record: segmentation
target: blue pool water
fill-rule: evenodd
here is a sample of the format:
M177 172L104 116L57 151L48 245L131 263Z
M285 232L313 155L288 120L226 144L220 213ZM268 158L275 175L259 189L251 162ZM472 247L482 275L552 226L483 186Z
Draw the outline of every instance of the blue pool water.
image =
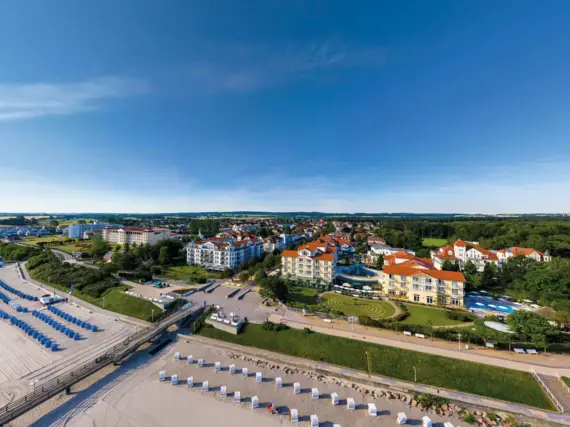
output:
M469 295L464 298L464 305L471 309L476 309L492 311L500 312L509 314L514 312L516 306L513 302L498 300L488 296L473 295Z

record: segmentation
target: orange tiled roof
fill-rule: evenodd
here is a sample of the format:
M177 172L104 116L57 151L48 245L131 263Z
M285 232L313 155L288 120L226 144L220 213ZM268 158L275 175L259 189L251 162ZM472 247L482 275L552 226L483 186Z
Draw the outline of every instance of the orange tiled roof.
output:
M390 274L412 276L417 275L424 274L437 279L442 280L451 280L464 282L465 278L461 272L448 271L444 271L433 269L429 269L427 270L415 268L408 266L396 265L394 266L385 266L383 270L385 274Z

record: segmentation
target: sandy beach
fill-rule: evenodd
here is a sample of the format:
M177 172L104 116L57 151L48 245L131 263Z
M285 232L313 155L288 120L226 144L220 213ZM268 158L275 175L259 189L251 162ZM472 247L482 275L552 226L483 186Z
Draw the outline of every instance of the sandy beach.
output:
M233 425L257 427L289 424L289 409L298 409L300 425L309 425L309 416L314 414L318 415L321 426L348 426L395 425L397 412L407 412L410 424L420 424L422 417L428 414L415 407L411 408L402 401L377 398L329 382L312 379L300 374L287 374L283 371L257 368L254 364L232 359L227 351L216 347L183 342L168 345L158 356L152 357L146 352L127 362L118 369L80 392L64 403L39 419L22 417L11 425L56 426L136 426L145 427L184 424L199 426L224 426ZM201 369L197 364L188 365L186 360L173 360L176 351L184 357L190 354L196 359L202 358L206 361ZM163 369L167 376L178 374L180 379L179 385L171 385L170 381L160 381L158 374ZM442 418L430 413L434 424L449 421L458 426L459 420ZM375 403L379 415L375 417L368 416L367 403ZM281 412L277 415L268 414L267 405L272 400ZM355 398L356 410L348 411L345 402L348 397ZM330 396L334 391L340 395L340 405L332 406ZM302 394L294 394L292 386L295 381L301 384ZM259 397L259 408L251 409L251 399L254 395ZM241 403L233 403L233 391L241 391ZM275 376L282 376L284 388L276 388ZM311 388L319 388L320 399L312 399ZM194 376L194 388L188 388L186 382L188 376ZM256 383L255 372L262 372L264 379L262 383ZM202 381L209 381L209 392L201 392ZM221 385L226 385L228 394L225 398L220 397ZM228 366L232 363L236 364L236 374L230 374ZM216 372L214 366L215 361L221 362L222 370ZM241 368L248 368L249 376L243 377Z

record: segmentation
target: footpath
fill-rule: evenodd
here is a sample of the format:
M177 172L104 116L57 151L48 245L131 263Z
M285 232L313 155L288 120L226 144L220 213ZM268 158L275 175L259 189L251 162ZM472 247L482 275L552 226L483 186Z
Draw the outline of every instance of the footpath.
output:
M324 323L323 319L313 316L304 317L294 312L288 311L285 315L272 314L268 319L275 323L285 323L289 326L299 329L308 327L319 333L360 340L372 343L442 356L455 359L464 360L485 364L541 374L555 377L559 375L570 377L570 356L560 355L520 355L503 351L493 350L470 346L469 350L460 347L458 343L405 336L396 332L363 326L335 320L330 323Z

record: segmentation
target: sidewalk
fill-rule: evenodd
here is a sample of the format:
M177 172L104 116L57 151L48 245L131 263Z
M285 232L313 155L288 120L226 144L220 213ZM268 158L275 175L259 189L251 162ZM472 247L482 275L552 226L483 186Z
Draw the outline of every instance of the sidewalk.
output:
M479 347L468 350L458 348L459 344L440 340L423 339L405 336L392 331L358 325L350 325L346 322L333 320L333 323L324 323L322 319L311 316L303 317L292 312L288 311L284 316L272 314L268 320L278 323L282 322L292 327L299 329L310 327L317 332L347 338L355 339L387 346L395 347L452 358L524 371L529 372L533 370L538 373L554 376L570 376L570 357L559 355L548 356L540 355L519 355L501 351L486 349Z

